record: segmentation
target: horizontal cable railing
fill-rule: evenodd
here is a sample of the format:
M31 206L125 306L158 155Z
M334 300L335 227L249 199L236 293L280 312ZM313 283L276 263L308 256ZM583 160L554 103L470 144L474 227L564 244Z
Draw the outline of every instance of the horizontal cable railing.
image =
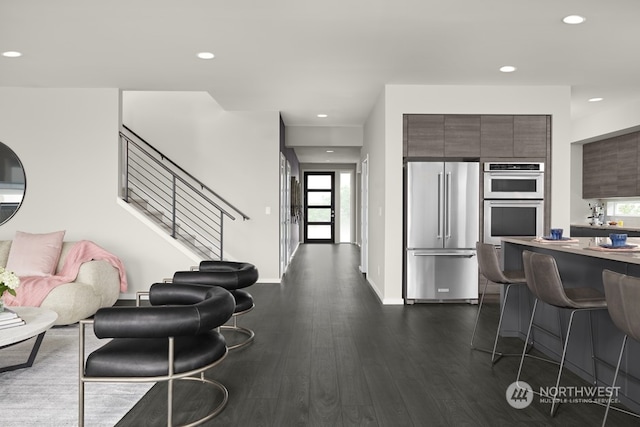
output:
M223 259L223 242L224 218L236 219L232 212L246 220L250 218L236 208L125 126L125 131L131 135L120 132L123 160L123 200L134 205L173 237L189 247L204 258Z

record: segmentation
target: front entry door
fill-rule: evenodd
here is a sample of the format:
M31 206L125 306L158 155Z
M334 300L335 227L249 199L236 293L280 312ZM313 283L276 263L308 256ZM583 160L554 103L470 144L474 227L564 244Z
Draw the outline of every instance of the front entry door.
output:
M334 243L335 229L335 197L334 190L335 176L334 172L305 172L304 177L304 183L305 199L304 208L305 212L304 219L304 237L305 243Z

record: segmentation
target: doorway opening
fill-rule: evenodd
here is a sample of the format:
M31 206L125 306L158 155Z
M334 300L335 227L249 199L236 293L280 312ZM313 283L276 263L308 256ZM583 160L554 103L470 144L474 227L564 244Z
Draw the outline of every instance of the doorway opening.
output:
M335 172L304 172L304 239L305 243L334 243L335 239Z

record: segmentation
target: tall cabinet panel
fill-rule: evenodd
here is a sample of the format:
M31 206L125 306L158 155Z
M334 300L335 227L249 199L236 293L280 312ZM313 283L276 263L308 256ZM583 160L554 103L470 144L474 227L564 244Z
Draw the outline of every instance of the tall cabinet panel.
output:
M444 149L446 157L480 157L480 115L445 115L444 130L445 144Z
M513 142L514 132L514 117L511 115L483 115L481 118L481 155L484 157L505 157L509 158L514 156L514 146Z
M404 115L406 122L406 152L407 157L442 157L444 154L444 115L416 114Z
M617 195L617 181L618 177L617 166L618 156L616 151L617 149L617 143L614 138L610 140L602 141L601 140L599 153L600 171L597 175L600 176L599 197L611 197ZM612 168L611 165L617 165Z
M600 152L598 143L591 143L583 145L583 192L582 197L586 199L598 198L599 196L600 175L601 171L600 166Z
M638 179L638 140L637 133L620 136L616 138L617 170L617 186L616 191L617 197L625 197L638 195L638 187L637 183Z
M546 157L548 148L547 139L548 116L534 116L518 115L514 117L513 127L514 125L514 146L513 151L515 157Z

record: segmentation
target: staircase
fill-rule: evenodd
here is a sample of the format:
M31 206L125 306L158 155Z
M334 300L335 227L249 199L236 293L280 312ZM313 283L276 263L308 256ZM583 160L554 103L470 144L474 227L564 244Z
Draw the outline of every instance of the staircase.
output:
M127 127L123 126L120 135L122 158L121 170L123 174L122 199L134 207L167 233L197 255L205 259L223 259L223 236L225 219L235 220L237 215L246 221L250 218L159 151Z

